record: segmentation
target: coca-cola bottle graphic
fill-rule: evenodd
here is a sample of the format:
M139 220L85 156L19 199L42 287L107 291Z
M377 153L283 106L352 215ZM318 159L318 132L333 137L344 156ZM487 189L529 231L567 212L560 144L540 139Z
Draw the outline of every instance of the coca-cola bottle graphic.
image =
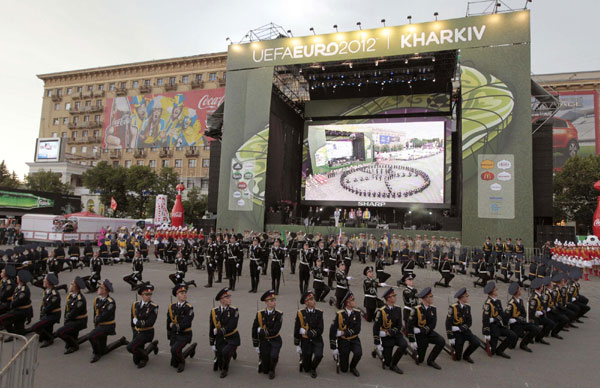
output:
M185 190L183 183L181 183L176 186L177 193L176 198L172 212L171 217L171 224L176 227L183 226L184 216L184 211L182 203L182 199L181 192Z
M104 147L110 149L117 149L130 148L131 140L131 114L129 104L127 97L118 97L113 100L111 108L110 119L109 117L110 122L105 131Z

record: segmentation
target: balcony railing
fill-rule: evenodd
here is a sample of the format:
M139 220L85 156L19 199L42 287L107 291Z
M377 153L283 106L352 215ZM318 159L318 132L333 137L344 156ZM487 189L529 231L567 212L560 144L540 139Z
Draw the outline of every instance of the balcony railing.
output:
M127 88L117 88L116 91L116 95L118 96L122 96L127 95Z
M174 84L168 83L166 84L165 85L165 89L166 91L170 91L177 90L177 84L173 83Z
M192 89L203 88L204 88L204 82L200 80L193 80L191 83L191 85Z

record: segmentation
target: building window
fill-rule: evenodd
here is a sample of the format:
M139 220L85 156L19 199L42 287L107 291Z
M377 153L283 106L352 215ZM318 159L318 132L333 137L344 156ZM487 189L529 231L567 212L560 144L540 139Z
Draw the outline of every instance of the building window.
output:
M121 82L121 88L125 89L127 85L127 83L125 82Z
M82 133L82 137L87 138L88 136L88 130L83 130Z
M201 191L208 191L209 185L209 180L207 179L202 179L201 182Z
M193 189L194 187L194 179L187 179L186 189Z
M203 159L202 162L202 167L204 168L208 168L210 163L210 159Z
M76 147L74 146L72 147L71 148L71 154L75 154L76 152Z
M80 93L82 92L83 88L84 87L79 86L81 87L77 87L77 92Z
M151 151L155 152L159 150L159 147L151 147Z
M163 80L162 78L158 78L156 82L156 85L159 86L163 86Z
M209 144L208 142L204 144L204 150L210 150L210 142Z
M100 130L94 130L94 132L93 132L95 137L99 137L99 134Z
M47 90L47 96L50 97L52 96L52 90Z
M97 123L101 122L100 121L100 115L95 115L94 117L94 121Z
M53 132L52 135L53 138L57 138L57 132Z
M115 89L115 83L110 83L109 86L109 91L114 91Z
M71 105L71 104L72 103L69 102L65 103L65 109L66 111L70 111Z
M222 75L222 79L225 80L226 78L226 72L223 72Z
M62 138L66 138L67 136L67 132L62 132L61 135Z
M169 79L169 83L170 85L174 85L176 82L176 77L170 77Z
M138 88L139 84L139 83L136 79L134 82L133 80L132 87L133 88Z
M87 100L89 101L85 101L85 107L89 107L87 108L91 107L91 100Z
M209 81L215 81L217 78L217 73L210 73L209 76Z
M62 89L57 89L57 96L62 96L63 93Z
M79 110L81 106L80 102L78 101L76 102L75 103L75 110Z
M162 161L162 167L169 167L169 160L167 159L163 160Z
M203 74L196 74L196 81L202 81L203 77Z
M143 166L144 164L144 160L137 160L137 166Z
M155 168L156 166L156 160L149 160L149 167L151 168Z
M119 166L119 162L117 161L113 161L113 167L115 167L115 168Z
M87 146L82 146L81 151L83 153L87 153Z
M97 162L95 161L93 161L90 163L92 167L93 167L97 166Z
M69 121L69 118L68 117L64 117L63 120L63 125L67 125Z
M84 115L83 121L85 122L89 122L89 115Z
M147 80L144 80L144 86L146 87L150 87L151 85L151 81L149 79L145 79Z
M55 104L55 109L53 110L58 111L60 110L60 104L58 103Z
M175 151L182 151L183 149L183 147L179 146L174 148L177 150Z
M195 168L197 164L197 159L189 159L188 162L188 167L191 168Z
M182 82L183 84L187 84L189 81L189 76L185 75L183 76L182 77Z
M92 151L95 155L98 151L98 146L93 146Z
M73 90L72 88L67 88L67 95L71 95Z
M90 92L94 91L93 90L93 85L88 85L87 87L87 91Z
M105 85L103 84L99 84L97 87L99 91L104 91Z
M73 131L72 134L72 138L75 139L77 138L77 133L78 135L77 131Z
M182 160L180 159L176 159L175 162L175 168L181 168L182 166Z
M73 123L76 124L79 122L79 117L77 116L76 115L73 119Z
M128 147L127 149L126 147L126 152L129 153L130 153L134 150L133 149Z
M132 161L130 160L126 160L125 162L125 166L126 168L130 168L132 165Z
M96 107L101 108L102 106L102 100L100 99L98 100L96 100Z
M53 121L53 125L59 125L59 118L54 118Z

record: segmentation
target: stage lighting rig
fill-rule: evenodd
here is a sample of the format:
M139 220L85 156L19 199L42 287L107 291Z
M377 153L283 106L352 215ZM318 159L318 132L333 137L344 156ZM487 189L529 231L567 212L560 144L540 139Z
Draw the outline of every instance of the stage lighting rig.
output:
M412 16L411 15L407 16L407 18L410 25L412 22Z
M293 34L291 30L287 30L287 32L292 38L293 36Z
M315 31L313 27L310 27L309 30L314 34L312 35L316 35Z
M386 19L381 19L381 23L382 23L385 28L386 26Z
M362 30L362 25L360 21L355 24L359 27L359 30Z
M439 13L438 12L434 12L435 21L438 21L438 17Z
M335 29L336 33L339 32L338 29L338 25L336 24L334 24L333 27Z

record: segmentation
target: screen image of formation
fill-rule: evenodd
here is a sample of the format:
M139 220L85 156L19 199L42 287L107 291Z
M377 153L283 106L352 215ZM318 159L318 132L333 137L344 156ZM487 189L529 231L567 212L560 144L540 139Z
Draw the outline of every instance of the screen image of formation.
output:
M375 200L390 203L411 203L440 204L444 203L445 121L419 121L415 122L309 125L305 145L302 175L305 201L336 202L369 201Z

